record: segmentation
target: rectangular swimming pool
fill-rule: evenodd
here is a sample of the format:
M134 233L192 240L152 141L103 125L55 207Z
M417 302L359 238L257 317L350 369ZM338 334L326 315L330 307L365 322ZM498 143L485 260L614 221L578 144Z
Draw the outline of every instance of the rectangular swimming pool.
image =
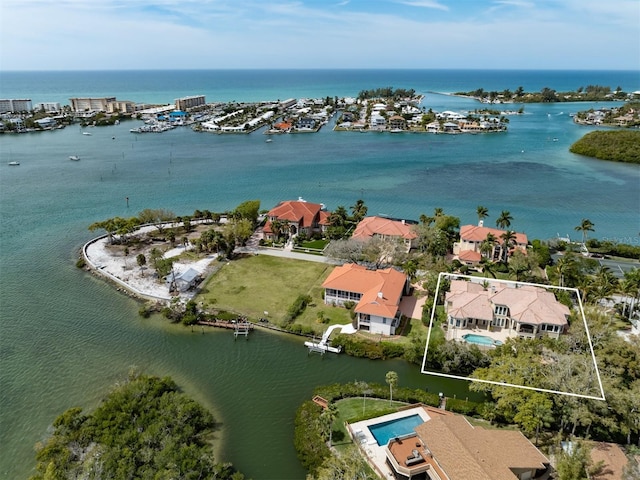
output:
M395 437L413 433L413 429L424 422L420 415L416 414L413 415L368 426L368 428L376 440L379 446L386 446L389 440Z

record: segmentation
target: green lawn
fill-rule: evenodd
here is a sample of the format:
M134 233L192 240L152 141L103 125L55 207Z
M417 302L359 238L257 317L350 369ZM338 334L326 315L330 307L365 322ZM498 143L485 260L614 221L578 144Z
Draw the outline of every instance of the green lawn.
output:
M304 242L299 245L299 248L305 249L306 248L313 249L317 249L321 250L324 249L329 242L328 240L314 240L312 241Z
M350 423L354 420L361 419L365 416L372 418L386 414L396 412L401 407L406 407L406 403L368 397L364 398L348 398L337 401L336 404L339 413L333 426L334 434L334 444L339 445L348 444L352 443L344 425L345 421Z
M351 320L346 309L324 305L322 298L322 283L333 269L332 265L321 263L287 259L265 255L257 255L238 259L227 263L215 274L203 288L197 300L218 308L246 315L253 321L264 316L264 311L269 312L269 320L276 324L282 320L288 308L299 295L312 295L312 303L300 317L296 319L296 323L313 326L320 334L332 323L347 323ZM330 320L325 325L317 322L319 310Z

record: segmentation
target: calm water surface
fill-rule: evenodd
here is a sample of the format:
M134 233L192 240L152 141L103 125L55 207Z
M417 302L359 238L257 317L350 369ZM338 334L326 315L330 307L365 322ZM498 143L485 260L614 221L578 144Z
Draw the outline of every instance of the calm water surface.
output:
M540 239L568 233L585 217L595 224L594 236L638 243L640 200L640 172L637 166L608 163L573 156L566 149L588 130L573 125L568 115L586 105L525 105L525 115L512 117L509 133L497 135L398 135L333 133L328 128L315 135L284 135L266 145L263 135L219 136L178 129L158 135L133 135L128 131L136 122L91 130L92 136L83 135L77 126L54 132L0 137L0 446L0 478L27 478L34 463L33 445L44 438L54 417L73 405L90 409L134 366L149 374L170 375L189 393L214 411L221 423L224 440L217 458L231 461L251 478L304 478L291 442L295 408L311 395L314 385L339 381L367 380L383 383L386 371L397 370L402 385L465 396L466 384L420 375L418 367L398 362L373 362L340 356L308 356L300 339L257 331L248 341L234 341L230 332L193 333L159 319L140 319L136 302L73 266L80 246L91 237L87 225L109 217L134 215L144 208L168 208L178 214L190 214L194 209L227 210L247 199L259 198L264 208L297 196L326 204L331 209L364 198L370 213L415 218L440 206L466 223L474 222L477 204L488 206L492 224L502 209L511 210L514 228ZM428 93L424 104L437 110L478 108L476 102ZM399 72L400 83L387 76L356 87L352 77L350 90L388 85L401 86L418 78L426 88L432 80ZM37 101L50 101L53 90L68 96L69 85L51 80ZM262 88L228 91L242 101L266 93ZM321 86L308 79L307 91L321 92L333 86L327 78ZM270 86L265 91L283 99L294 95ZM152 95L182 96L175 85ZM3 72L0 90L8 96L7 77ZM468 77L463 83L470 89L481 87ZM139 84L129 83L131 94L144 90ZM6 165L12 159L22 162L18 168ZM69 155L80 155L80 162L68 161ZM111 84L118 98L128 97ZM100 87L88 81L86 91ZM344 89L344 80L331 76ZM510 83L500 88L517 88Z

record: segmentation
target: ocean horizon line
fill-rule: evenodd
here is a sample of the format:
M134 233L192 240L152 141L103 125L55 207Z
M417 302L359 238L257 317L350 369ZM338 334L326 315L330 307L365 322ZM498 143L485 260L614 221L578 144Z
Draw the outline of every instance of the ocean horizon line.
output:
M367 71L378 72L400 72L404 71L419 72L539 72L552 72L559 73L563 72L636 73L640 74L640 69L625 69L569 68L481 68L465 67L446 68L442 67L424 68L398 67L389 68L381 67L364 67L360 68L336 67L301 68L291 67L273 68L251 67L230 67L226 68L128 68L106 69L11 69L3 70L0 74L7 73L70 73L79 72L83 73L116 72L248 72L252 71L283 72L291 71L296 72L315 72L340 71L363 72Z

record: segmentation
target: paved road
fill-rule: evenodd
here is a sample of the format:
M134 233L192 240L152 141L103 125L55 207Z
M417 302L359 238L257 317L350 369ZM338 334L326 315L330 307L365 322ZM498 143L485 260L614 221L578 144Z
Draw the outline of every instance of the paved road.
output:
M294 259L339 265L342 263L324 256L316 255L294 252L290 250L276 249L260 247L245 246L247 247L242 247L236 248L235 252L240 253L275 256L277 257Z

